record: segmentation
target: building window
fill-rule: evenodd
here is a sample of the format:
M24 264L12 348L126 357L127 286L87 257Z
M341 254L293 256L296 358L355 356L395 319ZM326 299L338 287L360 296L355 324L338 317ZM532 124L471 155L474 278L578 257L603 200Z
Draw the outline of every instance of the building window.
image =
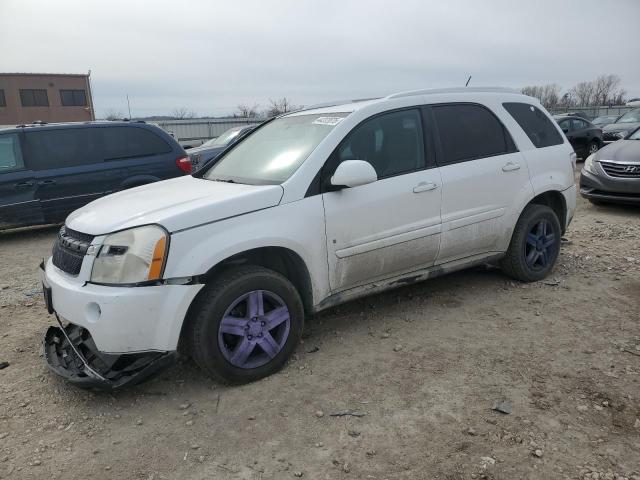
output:
M20 89L20 93L21 103L23 107L48 107L49 103L46 89Z
M61 102L63 106L86 106L87 102L85 90L60 90Z
M0 107L6 107L6 101L5 94L3 89L0 89Z

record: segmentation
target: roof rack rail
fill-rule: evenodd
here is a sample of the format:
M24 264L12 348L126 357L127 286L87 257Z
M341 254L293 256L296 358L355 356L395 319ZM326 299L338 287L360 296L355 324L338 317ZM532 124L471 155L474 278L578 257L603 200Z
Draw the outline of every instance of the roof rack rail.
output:
M453 87L451 88L434 88L400 92L384 97L387 99L398 98L421 95L448 93L515 93L519 94L520 92L512 88L500 87Z

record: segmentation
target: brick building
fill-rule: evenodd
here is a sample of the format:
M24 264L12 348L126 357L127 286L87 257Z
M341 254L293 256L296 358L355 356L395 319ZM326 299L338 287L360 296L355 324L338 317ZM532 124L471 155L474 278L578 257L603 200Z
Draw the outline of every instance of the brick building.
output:
M50 74L28 73L0 73L0 125L14 125L30 123L40 121L49 123L56 122L90 121L95 119L91 90L89 74Z

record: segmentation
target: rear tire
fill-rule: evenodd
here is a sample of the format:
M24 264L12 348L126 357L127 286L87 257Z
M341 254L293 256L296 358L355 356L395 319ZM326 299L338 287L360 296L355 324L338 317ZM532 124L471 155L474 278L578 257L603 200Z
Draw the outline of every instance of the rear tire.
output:
M559 253L562 233L560 223L554 211L545 205L530 204L525 207L515 227L510 244L505 257L501 262L501 267L505 273L515 279L525 282L531 282L543 279L552 271Z
M281 369L300 341L304 322L304 309L299 293L285 277L274 271L259 266L247 265L225 271L202 290L193 307L186 333L191 356L199 367L212 377L224 383L238 384L251 382L272 374Z
M590 143L587 149L587 157L592 154L595 154L600 148L599 143L595 140L591 142Z

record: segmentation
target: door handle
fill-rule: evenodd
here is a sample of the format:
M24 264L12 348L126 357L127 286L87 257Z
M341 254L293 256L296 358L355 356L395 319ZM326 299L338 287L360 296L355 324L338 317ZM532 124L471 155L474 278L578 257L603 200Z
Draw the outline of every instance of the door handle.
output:
M433 190L439 187L438 186L438 185L434 183L421 182L413 188L413 192L415 193L419 193Z
M56 184L56 181L51 179L46 180L40 181L39 180L38 185L39 185L43 186Z
M503 173L504 172L515 171L520 169L521 168L519 164L511 162L507 162L502 168Z
M15 184L15 188L17 189L21 189L33 187L34 186L34 182L30 181L24 181L26 182L22 182Z

